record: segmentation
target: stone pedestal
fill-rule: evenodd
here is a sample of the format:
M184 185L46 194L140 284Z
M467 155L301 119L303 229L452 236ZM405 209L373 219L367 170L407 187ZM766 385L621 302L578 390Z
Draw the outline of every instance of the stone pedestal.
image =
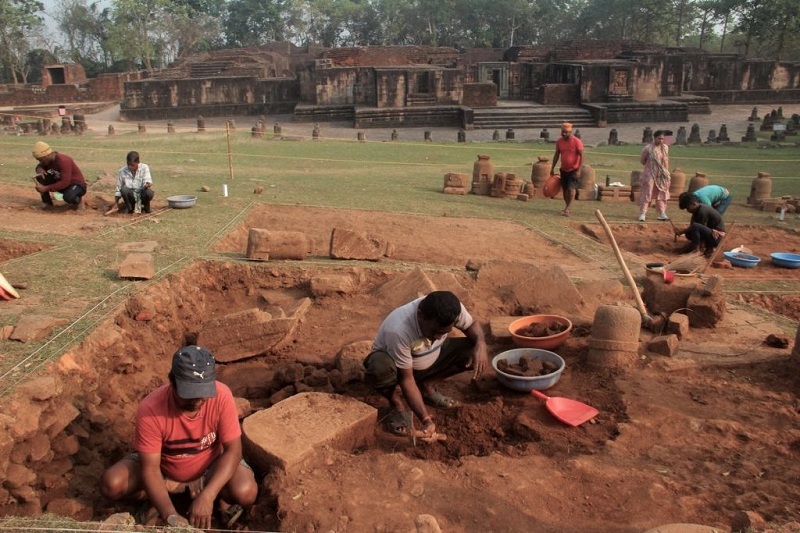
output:
M589 349L587 357L587 363L596 368L625 368L633 365L638 358L639 340L641 325L641 315L638 310L632 307L613 305L605 305L597 309L592 328L592 335L588 342Z

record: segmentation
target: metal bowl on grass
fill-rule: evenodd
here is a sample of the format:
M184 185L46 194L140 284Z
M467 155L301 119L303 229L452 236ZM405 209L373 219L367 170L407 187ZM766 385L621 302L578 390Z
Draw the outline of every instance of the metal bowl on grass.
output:
M175 209L183 209L192 207L196 204L197 196L191 195L179 195L175 196L171 196L167 198L168 206Z
M529 348L517 348L500 353L492 359L492 366L495 372L497 380L503 385L516 391L527 392L534 390L544 390L553 386L559 379L565 367L565 361L557 354L548 350ZM550 373L538 376L520 376L507 373L498 368L498 364L502 359L511 364L516 364L523 356L555 364L557 369Z

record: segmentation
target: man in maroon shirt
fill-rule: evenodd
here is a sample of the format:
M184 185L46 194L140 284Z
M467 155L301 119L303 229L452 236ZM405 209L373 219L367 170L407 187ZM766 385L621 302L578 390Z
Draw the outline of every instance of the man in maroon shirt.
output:
M85 203L81 200L87 191L87 184L81 171L72 158L64 154L53 151L48 144L40 141L35 144L32 154L39 163L36 168L35 187L40 194L44 204L43 209L53 209L53 202L50 192L56 192L61 193L65 202L76 210L85 210Z
M551 176L553 174L557 163L561 158L560 174L561 186L565 203L565 209L560 212L564 216L570 216L571 212L570 208L579 184L579 174L582 163L584 148L581 140L573 135L573 124L564 121L561 128L561 136L556 142L556 148L550 172Z

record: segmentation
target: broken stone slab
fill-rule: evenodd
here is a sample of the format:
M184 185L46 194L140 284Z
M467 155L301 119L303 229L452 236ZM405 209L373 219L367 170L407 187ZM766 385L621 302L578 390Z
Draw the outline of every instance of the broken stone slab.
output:
M382 302L386 309L393 309L436 290L436 286L421 268L417 267L412 270L402 275L400 275L378 287L375 291L375 295L378 301Z
M67 323L68 321L64 319L58 319L53 317L40 315L27 315L22 317L15 327L8 339L25 343L38 341L49 335L52 329L59 326Z
M331 235L329 250L329 256L333 259L378 261L384 257L392 257L394 250L394 245L377 236L372 235L362 232L341 228L333 228Z
M279 260L304 260L311 249L310 241L307 235L301 232L291 231L275 231L259 228L251 228L249 231L246 255L247 259L256 261Z
M574 284L561 266L555 265L541 272L531 279L522 279L516 288L515 293L516 299L519 305L524 308L537 309L540 313L546 308L571 314L583 314L585 304L582 296Z
M123 260L119 268L118 275L119 279L141 279L145 280L152 279L155 275L154 261L151 253L131 253Z
M342 347L336 355L334 360L335 368L341 372L345 382L362 381L364 372L363 362L366 357L372 350L372 340L365 340L348 344Z
M517 290L540 273L539 267L529 262L508 260L489 260L480 265L477 275L477 290L481 292L486 291L495 299L497 304L504 306L508 303L517 301Z
M322 465L324 461L323 449L330 448L349 452L373 442L378 411L373 407L350 397L328 393L306 392L289 397L272 406L251 415L244 420L242 425L244 445L248 459L257 468L265 471L276 467L288 473L296 473L300 470Z
M442 190L444 194L459 195L465 195L469 192L467 188L452 187L446 187Z
M266 352L279 346L293 334L300 319L310 305L310 300L306 306L300 305L284 318L274 318L272 314L258 308L252 308L213 319L203 324L197 340L198 344L208 347L218 362L227 363L252 357Z
M117 249L123 252L130 253L151 253L155 251L159 245L157 241L141 241L135 242L123 243L117 246Z

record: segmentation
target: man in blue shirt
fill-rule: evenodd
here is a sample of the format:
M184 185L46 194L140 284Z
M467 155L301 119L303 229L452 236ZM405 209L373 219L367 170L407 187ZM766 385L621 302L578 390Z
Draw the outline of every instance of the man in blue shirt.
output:
M696 190L692 193L699 203L713 207L720 215L724 215L732 200L729 190L718 185L707 185Z

